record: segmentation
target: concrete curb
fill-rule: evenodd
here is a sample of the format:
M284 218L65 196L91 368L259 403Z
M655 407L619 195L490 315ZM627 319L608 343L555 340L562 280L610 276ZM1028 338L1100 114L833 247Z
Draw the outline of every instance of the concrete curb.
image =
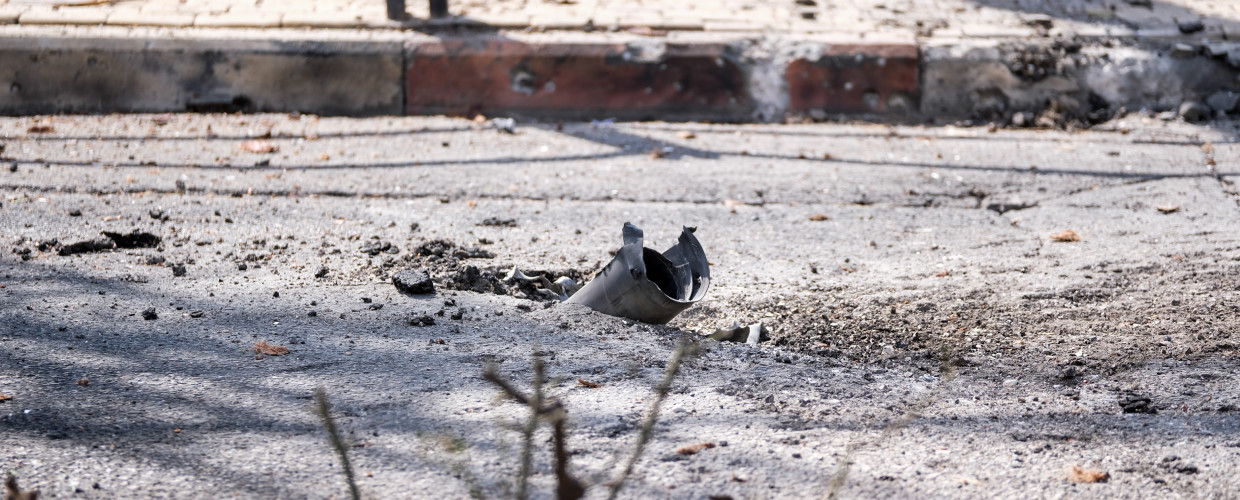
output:
M535 40L495 36L478 36L406 43L408 114L515 114L564 118L679 119L711 119L744 120L750 116L755 103L746 91L746 69L735 48L726 43L671 42L654 39Z
M401 43L394 41L342 40L252 39L223 36L172 38L151 35L122 39L104 31L90 36L39 36L35 38L0 36L0 81L9 92L0 94L0 114L204 111L302 111L332 115L401 114L404 99L399 82L403 76Z
M1010 122L1019 126L1061 126L1070 121L1094 123L1126 111L1147 110L1177 114L1192 121L1221 117L1240 111L1235 102L1240 88L1240 59L1229 61L1225 52L1217 53L1218 47L1152 40L1131 40L1120 45L1109 39L1096 41L1026 40L940 40L921 46L922 83L921 115L931 117L962 117L976 120Z
M0 32L0 101L0 114L214 111L298 112L350 116L415 114L512 115L535 118L778 121L792 117L891 120L979 120L1041 125L1099 121L1122 109L1178 110L1187 102L1205 106L1188 119L1234 112L1240 87L1240 47L1217 43L1192 45L1172 40L1121 40L1121 47L1103 47L1117 40L1043 39L881 39L843 36L677 33L654 37L625 34L550 33L481 33L435 36L419 33L347 31L118 29L105 27L43 30L24 27Z

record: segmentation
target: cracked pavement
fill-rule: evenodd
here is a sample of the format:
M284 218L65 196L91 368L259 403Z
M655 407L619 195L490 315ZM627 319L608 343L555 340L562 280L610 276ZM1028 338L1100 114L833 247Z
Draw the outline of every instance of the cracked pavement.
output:
M548 359L549 390L568 408L571 469L596 499L630 447L676 339L739 322L768 324L772 339L758 346L705 342L675 382L647 451L622 495L633 498L914 497L1234 498L1240 451L1237 315L1240 265L1237 128L1230 122L1201 127L1133 116L1083 132L831 124L751 125L640 123L520 124L511 135L471 121L443 118L325 118L290 115L129 115L0 118L0 243L0 395L0 466L50 497L343 498L346 492L337 462L309 405L312 388L325 387L346 433L363 493L376 498L511 496L523 410L479 377L488 362L526 388L534 351ZM647 325L514 295L451 289L462 268L571 270L588 276L610 260L625 220L644 228L650 248L670 246L682 225L695 227L713 267L708 298L666 326ZM156 234L159 245L61 255L55 250L105 232ZM429 268L438 288L434 296L402 296L389 282L393 272ZM412 254L433 239L485 250L495 257L427 260ZM551 497L554 479L549 449L535 453L534 497ZM1108 473L1106 483L1076 483L1067 479L1073 465ZM252 347L261 340L291 348L290 355L256 357ZM276 147L272 154L248 153L241 144L256 138ZM688 456L675 450L703 441L718 445ZM409 317L434 317L434 325L411 326ZM1081 241L1051 240L1071 228Z

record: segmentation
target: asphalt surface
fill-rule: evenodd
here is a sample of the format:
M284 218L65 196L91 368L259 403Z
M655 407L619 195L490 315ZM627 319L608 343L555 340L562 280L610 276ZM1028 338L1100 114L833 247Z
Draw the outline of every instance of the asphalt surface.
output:
M514 135L472 121L432 118L334 119L276 114L0 118L0 211L0 393L13 397L0 403L0 467L52 498L347 498L340 466L310 405L314 387L327 389L366 497L381 498L512 496L525 411L480 376L489 363L528 392L533 352L548 360L548 390L568 409L571 470L598 499L630 449L676 341L738 322L767 324L772 338L757 346L700 341L665 402L651 443L621 495L633 498L981 497L1236 498L1240 487L1240 396L1236 339L1240 265L1237 128L1229 122L1196 127L1135 116L1081 132L832 125L518 124ZM694 226L712 264L709 296L666 326L645 325L531 297L497 278L512 268L589 277L609 260L627 220L643 228L650 248L671 247L682 226ZM533 496L550 499L555 487L548 429L535 437ZM404 296L391 285L391 274L421 267L437 282L435 295ZM1073 466L1104 474L1106 482L1072 481ZM289 355L255 355L260 340L289 348ZM716 444L691 455L676 450L699 442Z

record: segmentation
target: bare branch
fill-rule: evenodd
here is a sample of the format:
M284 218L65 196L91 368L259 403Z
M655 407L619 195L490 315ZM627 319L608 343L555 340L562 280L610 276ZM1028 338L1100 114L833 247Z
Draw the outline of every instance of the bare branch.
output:
M522 394L505 379L495 371L493 366L488 366L484 372L483 378L495 384L509 397L526 406L531 406L531 402L529 398ZM539 414L544 415L564 407L559 401L550 401L539 408Z
M559 409L557 404L557 411L551 414L553 430L555 461L555 472L557 479L557 500L577 500L584 496L585 488L579 481L572 477L568 470L568 464L569 460L567 450L565 423L567 416L565 411Z
M524 405L529 406L530 404L529 398L522 394L498 373L494 365L488 365L483 373L483 377L487 380L495 384L511 398L519 402Z
M522 500L528 498L528 480L532 470L532 440L538 425L543 397L543 382L545 365L541 357L537 353L534 355L533 374L534 397L526 403L531 411L522 435L522 446L516 498Z

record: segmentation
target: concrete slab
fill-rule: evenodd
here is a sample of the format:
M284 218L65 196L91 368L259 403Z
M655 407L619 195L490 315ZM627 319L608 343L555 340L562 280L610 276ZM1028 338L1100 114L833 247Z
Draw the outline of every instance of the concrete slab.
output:
M2 466L47 496L219 498L345 496L340 468L310 407L314 388L326 387L364 494L387 498L511 494L517 475L524 410L478 376L488 364L528 392L534 351L547 362L546 390L569 411L570 471L600 497L632 446L677 339L739 320L768 323L772 340L755 346L704 342L673 383L647 450L621 496L626 498L779 497L1113 497L1131 495L1227 497L1234 489L1240 445L1236 372L1237 218L1235 123L1196 126L1134 116L1103 130L1073 132L861 125L518 124L513 135L468 120L410 117L351 119L282 114L172 114L0 118L5 157L0 185L0 384ZM664 247L684 224L694 225L713 265L708 298L666 326L646 325L512 294L482 293L447 286L466 267L595 271L609 259L624 220L642 225L653 247ZM160 245L60 256L53 247L108 230L159 235ZM546 428L536 433L531 492L553 496L555 477ZM409 266L431 269L438 291L430 297L400 295L390 275ZM418 247L436 240L486 248L493 258L430 259ZM1140 396L1158 413L1125 413L1119 402ZM288 347L289 355L256 357L259 340ZM254 154L240 145L255 138L272 142L277 151ZM1108 475L1107 482L1081 482L1073 466ZM1053 242L1051 233L1077 230L1080 242ZM396 253L362 252L371 242L389 242ZM436 324L409 324L424 314Z

